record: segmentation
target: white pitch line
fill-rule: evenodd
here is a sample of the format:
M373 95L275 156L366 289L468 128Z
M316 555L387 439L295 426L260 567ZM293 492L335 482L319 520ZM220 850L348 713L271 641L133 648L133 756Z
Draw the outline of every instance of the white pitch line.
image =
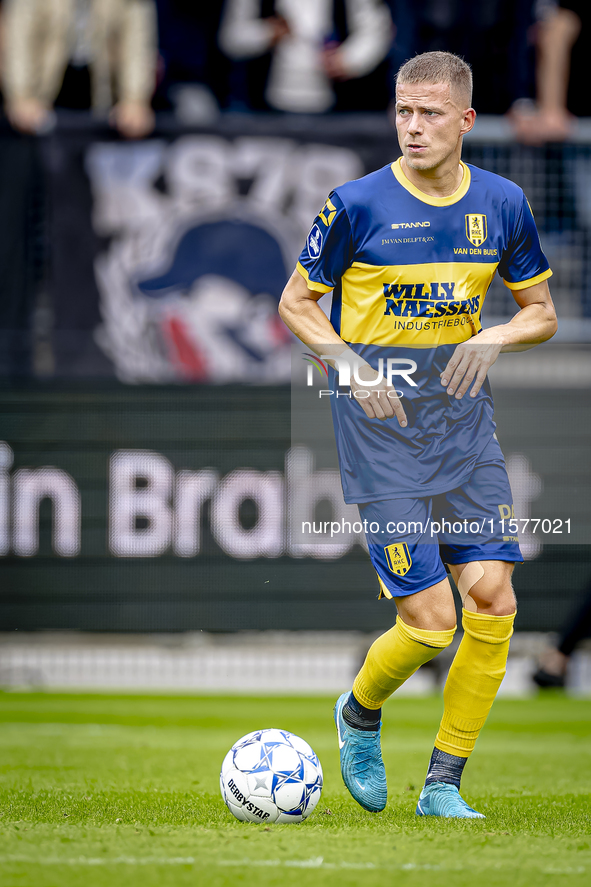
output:
M48 865L95 866L118 865L191 865L195 864L196 859L192 857L131 857L123 856L111 858L107 857L77 857L69 858L51 857L35 860L25 856L8 855L0 857L0 864L23 863L34 865Z
M441 866L407 864L397 865L378 865L371 863L341 861L336 863L327 862L321 857L306 859L283 860L279 859L257 860L250 859L230 860L219 859L204 862L193 857L135 857L123 856L111 858L97 857L77 857L69 858L51 857L38 860L34 860L22 855L0 856L0 864L21 863L36 865L100 866L115 865L143 866L148 865L193 865L197 863L208 866L237 867L235 868L252 867L321 868L326 869L382 870L435 869L440 870Z
M283 860L279 859L259 860L254 859L226 860L220 859L208 861L198 860L193 857L140 857L122 856L110 858L98 857L78 857L68 858L50 857L39 860L33 860L23 855L7 855L0 857L0 865L12 864L81 866L102 866L119 865L136 866L159 865L198 865L202 868L218 866L242 868L251 867L303 868L333 870L351 869L357 870L416 871L463 871L477 868L482 873L482 866L440 865L409 863L379 865L371 863L341 861L336 863L325 862L323 856L307 859ZM536 869L541 874L579 875L587 872L584 866L559 868L548 867ZM491 867L496 870L506 867L497 863ZM511 863L512 870L515 864Z
M380 866L373 863L369 863L340 861L339 863L333 863L325 862L322 856L305 860L282 860L278 859L264 860L220 860L216 863L221 866L239 867L254 866L265 867L269 866L274 867L321 868L328 869L357 869L364 870L387 869L392 868L389 866Z

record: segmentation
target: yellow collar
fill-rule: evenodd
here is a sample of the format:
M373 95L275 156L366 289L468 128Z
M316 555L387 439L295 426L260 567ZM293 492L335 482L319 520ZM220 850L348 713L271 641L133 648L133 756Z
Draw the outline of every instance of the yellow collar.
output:
M414 185L406 176L401 165L401 157L390 165L394 175L397 180L408 192L421 201L432 206L440 207L453 205L464 197L470 187L471 177L469 168L460 160L460 164L463 170L463 176L459 187L453 194L443 197L437 197L426 194Z

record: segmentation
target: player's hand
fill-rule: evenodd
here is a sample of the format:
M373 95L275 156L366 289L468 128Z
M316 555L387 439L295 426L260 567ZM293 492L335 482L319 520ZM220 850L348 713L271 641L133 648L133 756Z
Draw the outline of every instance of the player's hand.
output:
M488 343L483 340L485 333L457 346L447 365L440 375L442 385L446 387L448 395L455 395L455 399L461 399L471 386L470 397L476 397L484 382L489 369L495 362L503 346L499 343Z
M379 384L371 387L364 387L363 382L372 382L378 378L378 373L371 366L364 364L357 370L357 376L362 381L360 385L352 372L350 383L352 395L364 411L367 417L371 419L375 418L383 420L396 416L401 427L405 427L409 424L400 399L397 394L395 388L384 380ZM369 391L369 397L365 393Z

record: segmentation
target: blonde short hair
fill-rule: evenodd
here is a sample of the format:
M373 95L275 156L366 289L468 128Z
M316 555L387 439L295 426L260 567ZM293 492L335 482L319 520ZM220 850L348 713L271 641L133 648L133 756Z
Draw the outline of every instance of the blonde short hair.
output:
M451 92L461 93L462 100L466 99L471 107L472 97L472 74L470 66L460 57L451 53L443 51L434 51L417 55L403 64L399 70L396 79L396 84L415 84L422 83L437 84L442 83L449 84Z

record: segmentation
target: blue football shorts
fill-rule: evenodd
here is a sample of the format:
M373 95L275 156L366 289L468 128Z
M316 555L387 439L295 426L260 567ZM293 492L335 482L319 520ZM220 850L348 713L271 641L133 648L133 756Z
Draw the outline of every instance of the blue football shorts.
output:
M481 455L468 481L456 489L428 498L383 500L359 505L360 516L363 521L371 559L380 581L380 596L395 597L413 594L434 585L446 577L445 564L457 565L475 561L497 560L515 563L523 560L517 537L510 531L509 522L514 516L512 495L502 453L494 437Z

